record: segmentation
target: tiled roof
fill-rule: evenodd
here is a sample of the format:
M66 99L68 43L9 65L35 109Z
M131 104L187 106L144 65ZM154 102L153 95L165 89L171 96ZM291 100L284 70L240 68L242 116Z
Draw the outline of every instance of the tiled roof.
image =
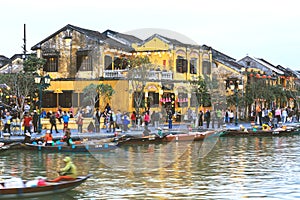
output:
M9 63L10 63L10 59L2 55L0 55L0 68Z
M200 50L200 46L198 45L187 44L177 40L178 39L174 39L164 36L163 36L159 34L153 34L153 35L144 40L143 42L139 44L141 46L147 42L151 40L156 37L157 38L161 39L163 41L168 44L171 44L175 46L188 47L199 48Z
M107 37L118 40L120 41L121 39L121 43L123 42L130 43L130 45L133 43L138 43L142 42L142 40L132 35L125 34L114 31L107 29L109 30L104 31L102 34Z
M134 51L134 47L133 49L131 46L124 44L121 43L113 39L109 38L105 39L104 43L108 45L111 49L112 48L123 50L129 52Z
M91 38L92 39L96 40L100 42L101 41L103 41L107 38L100 33L100 32L87 29L86 29L72 25L69 24L64 27L60 29L40 42L32 47L31 50L35 50L39 48L41 44L42 44L47 41L51 38L63 31L66 31L68 29L74 30L79 32Z

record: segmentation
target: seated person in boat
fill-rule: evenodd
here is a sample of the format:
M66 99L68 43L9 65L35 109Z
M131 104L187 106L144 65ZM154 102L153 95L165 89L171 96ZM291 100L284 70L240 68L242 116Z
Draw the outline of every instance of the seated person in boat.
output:
M65 157L63 161L66 163L65 167L59 170L58 172L60 175L60 176L54 179L49 181L50 182L69 181L71 181L76 179L77 177L77 168L73 162L72 161L71 157L67 156L68 157Z
M53 140L52 134L51 134L50 130L47 130L45 136L44 137L44 141L46 146L52 146Z
M25 135L23 142L25 144L26 143L30 143L31 141L31 134L28 132L26 132Z
M71 132L70 128L66 128L65 134L62 139L64 143L65 141L69 147L71 143Z

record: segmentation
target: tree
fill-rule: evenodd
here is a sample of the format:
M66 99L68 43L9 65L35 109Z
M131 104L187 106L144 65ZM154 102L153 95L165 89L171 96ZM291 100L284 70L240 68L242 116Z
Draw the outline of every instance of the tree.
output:
M44 64L45 66L46 60L44 59L36 57L33 53L31 56L30 54L26 60L24 60L23 65L23 70L26 74L28 72L35 73L37 72L38 73L40 69L42 71Z
M138 115L140 114L140 108L144 107L145 103L145 98L144 91L149 75L149 71L151 66L149 58L146 56L135 56L137 57L132 56L134 57L124 58L124 60L120 63L126 64L129 70L127 74L127 78L129 82L133 94L134 102L134 106L135 110Z
M35 85L34 79L37 74L37 72L41 72L42 66L47 62L43 59L38 58L33 55L31 55L24 61L23 66L23 71L17 74L1 74L0 77L0 83L6 83L9 87L10 88L9 93L12 98L10 98L11 102L8 102L13 109L20 114L20 117L22 120L23 116L23 109L24 105L27 100L25 99L29 96L28 101L31 101L31 98L36 96L37 88L38 90L36 83Z
M87 86L83 89L83 93L84 97L83 102L84 103L91 106L93 111L95 106L96 102L98 102L102 96L105 99L110 99L111 97L115 92L111 85L107 84L101 84L97 85L92 83L93 84L91 84Z
M209 94L208 91L207 82L202 75L199 75L196 80L191 80L190 83L192 87L192 92L195 93L196 99L196 109L195 113L198 113L199 108L199 106L203 106L207 104L210 100ZM198 114L197 115L196 126L198 126L198 120L199 122L198 115Z
M101 84L103 83L99 84L97 87L97 90L99 94L99 100L100 100L102 96L103 98L103 99L106 103L106 101L110 101L110 100L112 96L115 92L115 91L112 87L111 85L107 84Z

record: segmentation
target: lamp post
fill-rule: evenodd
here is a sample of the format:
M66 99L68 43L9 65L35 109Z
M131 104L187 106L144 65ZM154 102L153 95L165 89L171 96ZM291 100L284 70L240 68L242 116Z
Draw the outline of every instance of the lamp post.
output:
M239 104L238 94L239 90L242 90L243 89L243 85L237 80L234 82L236 83L232 82L231 81L230 88L235 94L236 107L235 118L235 126L239 125L238 124L238 102Z
M51 79L49 75L44 75L46 76L36 76L35 78L35 82L38 86L39 92L39 111L38 128L38 133L41 133L42 128L41 119L42 100L42 91L50 86L50 83Z

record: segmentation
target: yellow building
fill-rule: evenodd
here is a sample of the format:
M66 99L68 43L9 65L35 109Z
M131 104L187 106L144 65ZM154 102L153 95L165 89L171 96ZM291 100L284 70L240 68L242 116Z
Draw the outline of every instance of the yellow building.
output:
M49 74L52 80L51 85L43 95L43 108L52 110L60 106L64 109L75 108L85 106L82 102L82 90L91 83L97 84L102 83L111 85L116 92L109 102L115 110L128 111L134 111L134 92L130 86L126 76L129 69L125 66L120 64L124 57L137 56L148 56L152 67L149 71L147 83L144 93L145 101L145 107L149 107L155 110L165 109L185 113L188 107L195 107L195 103L191 101L193 95L190 86L189 81L196 78L203 73L211 76L212 53L210 48L194 45L185 44L173 39L156 34L143 41L133 36L122 34L109 30L102 33L70 25L67 25L59 30L34 46L33 45L32 50L36 51L38 56L47 60L46 64L42 70ZM103 109L107 102L101 101L96 103Z

